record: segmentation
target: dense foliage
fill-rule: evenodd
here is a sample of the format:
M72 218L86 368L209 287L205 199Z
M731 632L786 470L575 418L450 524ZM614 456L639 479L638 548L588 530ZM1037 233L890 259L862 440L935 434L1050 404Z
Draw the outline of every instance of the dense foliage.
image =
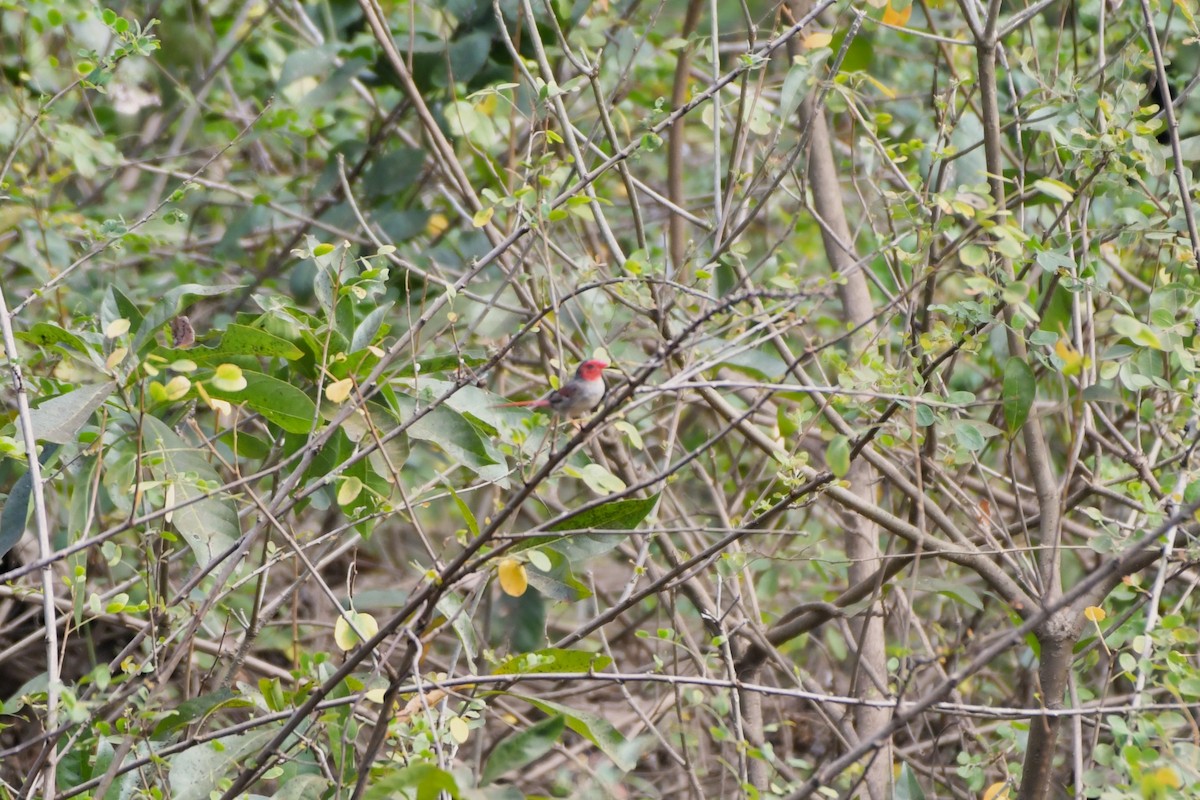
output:
M750 4L693 0L504 0L89 3L0 3L0 322L4 357L0 457L0 797L193 798L847 797L1184 798L1200 792L1197 578L1200 297L1195 177L1200 57L1196 0ZM607 397L578 421L504 403L542 395L591 357L609 362Z

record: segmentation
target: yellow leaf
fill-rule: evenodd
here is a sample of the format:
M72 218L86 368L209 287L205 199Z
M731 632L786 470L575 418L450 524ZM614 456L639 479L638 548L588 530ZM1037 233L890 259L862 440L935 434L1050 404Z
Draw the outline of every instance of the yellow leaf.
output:
M810 50L828 46L832 40L832 35L826 32L822 32L818 31L810 34L802 40L802 46L806 49Z
M198 395L211 409L220 415L229 416L232 412L232 407L230 403L222 399L212 398L205 389L203 383L198 382L193 385Z
M1033 187L1043 194L1064 203L1069 203L1073 199L1074 191L1069 185L1054 179L1045 178L1034 181Z
M331 402L339 404L345 401L349 396L353 387L353 381L350 377L330 384L325 389L325 396Z
M434 689L423 695L419 694L414 695L400 711L397 715L397 721L405 722L423 709L433 707L447 696L446 691Z
M887 99L892 100L896 99L896 92L878 80L868 74L863 73L864 77L878 89Z
M465 720L461 717L455 716L449 720L449 731L451 735L458 744L463 744L469 739L469 728Z
M374 617L369 614L350 611L340 616L335 624L334 637L335 643L342 651L348 651L364 640L359 638L359 632L366 639L373 637L378 631L378 624Z
M501 561L498 570L499 579L502 590L511 597L521 597L528 588L528 580L526 570L522 563L512 558L507 558Z
M884 24L900 27L905 27L910 19L912 11L912 4L901 10L897 10L893 8L893 4L889 1L882 16L882 20Z
M128 352L128 348L120 347L114 350L106 360L106 365L109 370L112 370L124 360Z
M1008 790L1006 782L998 782L991 785L987 788L982 796L981 800L1008 800L1009 796Z
M247 382L243 375L240 367L234 364L225 363L220 365L215 369L212 382L219 390L230 392L237 392L246 388Z
M168 382L165 387L166 392L166 396L169 401L176 401L186 396L190 389L191 383L189 379L182 375L177 375Z
M337 501L340 506L346 506L353 502L360 494L363 487L363 483L359 478L351 476L342 481L337 494Z
M1095 623L1102 622L1106 617L1106 613L1102 608L1094 606L1090 606L1085 609L1084 615L1086 619Z
M1083 356L1077 351L1072 346L1066 339L1060 339L1055 346L1055 352L1064 363L1063 370L1063 375L1070 376L1078 374L1083 364Z
M637 428L632 424L624 420L618 420L612 424L615 429L624 433L631 446L638 450L644 450L644 443Z
M1193 11L1188 7L1188 3L1183 0L1174 0L1174 4L1179 8L1184 16L1194 28L1195 24L1195 17Z
M130 328L131 322L127 319L122 318L111 321L105 328L105 336L110 339L116 338L127 332Z
M489 207L480 210L473 215L473 225L477 228L481 228L485 226L490 222L494 215L495 211L495 207Z
M1143 776L1141 786L1143 797L1166 797L1166 789L1179 789L1182 785L1178 775L1171 767L1162 767Z
M435 237L441 235L449 226L449 221L445 215L439 213L431 215L427 223L426 232L430 235Z

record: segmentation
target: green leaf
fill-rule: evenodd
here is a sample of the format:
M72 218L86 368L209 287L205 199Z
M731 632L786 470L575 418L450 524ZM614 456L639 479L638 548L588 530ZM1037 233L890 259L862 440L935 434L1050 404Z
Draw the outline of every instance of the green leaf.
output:
M444 790L452 799L461 797L456 781L451 774L429 763L418 763L390 773L379 779L372 781L364 796L365 800L391 800L398 797L408 798L412 796L410 792L402 791L411 788L416 790L416 800L437 800Z
M478 537L480 532L476 518L469 506L462 500L452 486L447 487L461 514L472 536Z
M439 354L419 359L415 363L411 361L404 361L398 364L396 370L393 374L397 377L411 377L419 372L423 376L440 373L453 372L462 366L473 367L486 363L488 359L483 350L465 350L459 353ZM448 388L449 384L439 382L439 386Z
M436 608L443 617L449 620L454 631L463 646L463 651L467 659L469 668L474 671L474 663L479 651L479 646L475 634L473 620L471 614L464 610L461 598L454 594L449 593L442 596L437 603ZM394 605L399 607L408 597L398 598ZM358 601L362 603L362 596L358 595Z
M1036 394L1036 379L1032 369L1022 358L1010 357L1005 364L1002 391L1002 409L1009 437L1014 436L1026 422Z
M522 570L520 578L527 588L518 598L502 593L498 607L498 613L503 622L499 633L507 638L507 648L514 652L530 652L545 643L547 636L547 617L546 598L537 591L528 591L528 570Z
M776 421L780 436L786 440L796 437L800 434L801 429L796 420L797 419L795 410L784 404L780 403L777 407L776 416Z
M722 368L734 370L752 377L757 380L772 381L780 374L787 371L788 366L775 352L758 349L744 351L723 359ZM804 395L793 394L789 395L798 399Z
M71 443L96 409L100 407L117 386L111 381L83 387L59 396L50 398L29 411L34 430L35 440L66 444ZM21 428L18 424L17 432L20 439Z
M277 357L292 361L302 357L304 352L287 340L257 328L231 323L226 328L217 347L212 349L196 348L187 350L187 357L198 360L200 355L206 360L213 358L226 358L233 356Z
M1157 350L1164 350L1165 348L1158 334L1143 322L1127 315L1116 315L1112 320L1112 327L1119 334L1128 338L1136 343L1150 347Z
M555 702L535 698L514 693L509 694L521 699L548 714L560 714L565 718L567 727L594 744L623 771L631 771L636 765L636 760L631 757L626 746L626 741L612 725L601 717L587 712L579 711Z
M46 322L38 322L27 331L15 332L15 338L43 347L54 347L62 352L78 356L87 356L89 351L83 340L74 334L55 324ZM67 345L67 348L57 347L59 345Z
M4 555L14 547L23 535L27 524L30 504L32 485L31 473L27 471L17 479L9 493L0 512L0 556Z
M529 728L506 738L495 747L484 766L480 780L481 785L489 784L499 777L509 772L529 765L550 751L559 740L566 726L566 719L561 715L555 715L533 725Z
M593 529L616 530L634 530L655 507L660 496L656 494L648 498L617 500L579 512L551 526L548 530L555 532L577 531Z
M559 648L546 648L540 650L513 656L493 669L494 675L519 675L557 673L583 673L605 669L611 662L611 658L594 652Z
M243 403L289 433L307 434L313 429L316 407L311 398L298 388L278 379L257 372L241 371L246 387L236 392L219 388L211 382L206 383L206 388L211 396L239 404Z
M0 703L0 713L6 716L14 715L27 705L37 700L39 696L44 696L48 690L49 682L48 674L44 670L31 678L23 684L2 703Z
M936 420L936 415L933 409L929 406L925 404L917 404L915 410L916 421L919 426L926 427L933 424Z
M329 784L325 778L318 774L302 773L279 782L280 788L272 796L272 800L320 800L327 795Z
M1047 272L1053 273L1059 270L1070 270L1074 268L1075 262L1065 254L1055 251L1042 251L1037 254L1036 259L1038 263Z
M972 452L982 451L986 446L986 439L980 428L970 421L962 420L954 422L951 427L960 445Z
M100 325L101 330L105 329L114 320L123 318L130 321L132 329L136 331L142 326L143 316L135 304L114 285L110 285L101 304Z
M236 694L232 690L225 688L180 703L175 709L165 712L154 729L152 739L164 740L168 734L199 720L222 708L253 708L253 702Z
M267 456L271 449L270 445L264 438L256 436L239 429L231 429L224 432L220 437L221 442L240 457L250 459L261 459Z
M420 177L426 154L422 149L401 147L372 160L363 178L363 188L369 198L393 198L412 185Z
M1144 326L1132 338L1135 343L1141 344L1156 350L1162 351L1167 349L1157 332L1148 326Z
M466 386L457 389L439 408L409 431L410 437L432 441L452 456L456 448L467 451L459 460L460 464L474 471L482 479L502 486L506 485L511 474L501 447L497 429L489 420L503 418L502 410L498 409L496 396L478 387ZM442 395L455 388L455 384L434 378L423 378L420 382L422 397L425 401ZM413 398L401 395L389 395L394 408L400 409L403 420L410 419L415 405ZM439 362L449 369L457 369L457 359L450 363L443 357L434 357L433 361ZM440 420L449 423L449 428L424 426ZM462 438L448 438L444 441L438 437L452 433ZM464 357L464 364L472 363L469 357Z
M484 467L497 464L498 460L493 457L477 429L464 417L447 406L443 405L432 410L408 428L408 435L412 438L433 443L444 451L448 457L464 466L477 472ZM403 397L401 401L405 407L404 420L411 418L414 405L410 399Z
M910 766L906 763L902 763L899 772L896 777L896 781L892 800L925 800L926 796Z
M613 531L634 530L657 505L659 494L646 498L617 500L580 512L551 526L548 530L557 533L573 532L571 536L566 537L554 535L531 537L516 544L510 552L515 553L549 545L555 551L559 553L570 563L578 563L611 550L620 544L623 537L609 533ZM607 533L590 534L583 531L600 530ZM560 594L550 593L558 599L563 599Z
M578 533L561 538L553 545L548 545L541 549L525 551L541 553L550 561L550 570L535 569L527 571L528 584L549 599L569 603L574 603L592 596L591 591L572 574L572 565L579 565L594 556L614 549L624 537L612 536L604 537ZM580 546L580 539L588 540Z
M387 316L392 312L393 302L387 302L377 307L367 314L355 329L351 338L350 347L351 353L363 350L371 344Z
M959 252L959 259L965 266L972 267L979 267L984 265L988 262L989 258L987 250L980 245L968 244L961 248Z
M276 91L281 90L298 80L307 77L319 76L323 78L336 67L336 54L333 46L326 46L307 48L298 48L288 55L279 70L279 75L276 85Z
M1132 338L1141 327L1143 323L1133 317L1125 315L1117 315L1112 318L1111 324L1114 331L1123 336Z
M0 511L0 556L4 555L18 543L24 533L28 520L32 488L31 472L25 471L14 483ZM44 467L49 464L56 451L59 449L58 445L52 444L44 446L39 457L39 463Z
M826 451L826 462L831 472L838 478L844 477L850 471L850 450L848 437L844 435L837 435L828 443Z
M808 86L814 67L813 62L806 60L800 63L794 63L789 69L782 86L780 94L779 115L782 124L790 124L793 116L807 93Z
M170 758L169 775L171 800L208 800L210 794L225 775L235 770L240 759L252 755L268 742L274 734L272 730L266 729L251 733L226 737L190 748Z
M961 581L944 580L937 578L920 578L917 584L919 589L923 591L942 595L961 602L978 611L984 611L982 600L977 591L969 585Z
M581 480L594 492L601 495L607 495L623 491L627 487L623 481L600 464L591 463L586 465L582 469L567 465L563 467L564 474Z
M1061 181L1048 178L1043 178L1033 181L1033 187L1043 194L1064 203L1069 203L1073 199L1074 193L1073 189L1069 186Z
M156 479L173 485L176 505L197 499L173 511L172 522L191 550L200 566L206 566L217 556L232 547L242 533L235 505L223 494L205 496L224 483L199 450L184 441L164 423L155 417L147 415L144 419L144 442L146 461Z

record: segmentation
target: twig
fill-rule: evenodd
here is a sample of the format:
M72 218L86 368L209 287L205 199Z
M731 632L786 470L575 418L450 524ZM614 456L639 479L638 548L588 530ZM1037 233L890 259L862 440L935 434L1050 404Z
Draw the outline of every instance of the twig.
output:
M1194 269L1200 257L1200 232L1197 227L1178 130L1178 121L1175 113L1170 86L1149 0L1140 0L1147 36L1150 43L1155 64L1156 78L1164 101L1163 108L1167 123L1167 131L1171 146L1174 163L1173 169L1177 184L1192 247L1192 265Z
M58 725L58 709L61 684L59 669L59 647L55 603L55 582L51 564L54 554L51 542L35 431L33 425L26 386L22 375L12 323L2 285L0 288L0 328L17 401L18 415L31 482L35 524L40 557L45 563L41 572L47 682L47 698L44 730L55 730ZM52 742L43 769L43 796L53 798L56 790L57 748Z

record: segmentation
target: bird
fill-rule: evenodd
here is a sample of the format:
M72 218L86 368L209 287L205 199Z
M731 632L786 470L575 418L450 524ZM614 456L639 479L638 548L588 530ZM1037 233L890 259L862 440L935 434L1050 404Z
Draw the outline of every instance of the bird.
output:
M609 363L599 360L589 360L580 364L574 376L557 389L538 399L505 403L501 407L510 407L545 408L557 415L567 417L579 417L594 409L603 400L606 390L603 378L603 370L609 367Z

